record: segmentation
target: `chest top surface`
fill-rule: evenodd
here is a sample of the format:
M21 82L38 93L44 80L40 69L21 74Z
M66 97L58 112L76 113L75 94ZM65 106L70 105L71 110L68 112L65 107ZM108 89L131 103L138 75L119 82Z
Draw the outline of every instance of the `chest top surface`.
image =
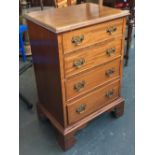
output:
M46 10L33 12L25 14L25 18L38 24L50 30L55 33L59 33L64 32L75 29L80 28L86 26L92 25L98 23L111 20L129 15L129 12L124 10L121 10L103 6L101 7L99 7L99 5L91 3L84 3L84 4L69 6L71 7L61 8L57 9L53 8Z

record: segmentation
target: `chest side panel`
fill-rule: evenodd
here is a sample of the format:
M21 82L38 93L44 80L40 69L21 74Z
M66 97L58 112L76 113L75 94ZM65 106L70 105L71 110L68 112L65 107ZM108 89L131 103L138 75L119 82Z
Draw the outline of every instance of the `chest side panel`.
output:
M42 27L33 23L33 22L28 21L28 25L30 40L33 58L34 67L37 86L39 100L42 105L58 122L62 125L64 124L63 117L63 112L61 88L59 59L58 50L58 46L57 35Z

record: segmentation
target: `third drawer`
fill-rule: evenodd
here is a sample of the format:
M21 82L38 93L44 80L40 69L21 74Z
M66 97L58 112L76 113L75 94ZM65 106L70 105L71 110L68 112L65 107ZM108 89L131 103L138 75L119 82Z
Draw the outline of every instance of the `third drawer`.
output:
M74 77L67 79L65 83L66 90L66 94L67 100L68 100L72 99L89 91L95 88L96 87L100 86L117 78L119 78L120 74L120 64L121 60L122 59L118 58L116 59L98 67L96 67L89 71L82 74L80 74Z

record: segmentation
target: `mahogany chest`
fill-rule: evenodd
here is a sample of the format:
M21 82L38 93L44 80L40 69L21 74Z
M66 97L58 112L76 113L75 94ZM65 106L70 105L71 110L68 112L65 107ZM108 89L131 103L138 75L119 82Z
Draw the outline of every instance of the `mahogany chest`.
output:
M124 40L126 20L126 16L129 15L128 11L124 11L107 7L100 7L98 4L86 3L79 5L71 6L66 8L56 9L52 8L48 10L30 13L25 15L27 21L30 39L37 87L39 100L37 104L37 109L39 118L48 118L51 123L58 131L58 141L62 148L65 150L71 147L75 142L74 133L86 125L89 121L107 111L112 112L117 117L122 116L124 109L124 100L121 96L122 66L123 62Z

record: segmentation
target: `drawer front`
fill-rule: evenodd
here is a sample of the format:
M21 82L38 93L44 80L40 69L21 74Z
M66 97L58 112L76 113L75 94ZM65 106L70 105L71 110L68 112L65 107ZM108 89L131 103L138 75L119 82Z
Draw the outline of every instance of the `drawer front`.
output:
M66 90L67 100L71 99L89 91L94 88L107 82L115 79L119 77L120 73L120 59L116 59L111 62L109 62L104 65L98 67L90 71L77 76L73 77L69 79L68 78L65 84L66 88Z
M65 67L65 76L68 77L69 77L76 74L93 67L104 63L113 59L116 57L121 55L122 45L122 39L120 38L119 37L116 41L114 38L114 40L106 42L90 47L87 48L79 51L80 52L75 52L71 54L67 55L64 57Z
M81 29L68 32L63 34L63 45L64 53L68 53L81 48L86 47L88 46L104 40L112 38L123 34L123 19L121 18L116 20L107 22L100 24Z
M90 114L94 112L100 108L106 105L115 99L117 99L119 96L119 81L112 83L111 84L104 87L100 89L99 89L88 95L71 104L69 104L67 105L68 117L68 123L70 124L74 123L79 120Z

